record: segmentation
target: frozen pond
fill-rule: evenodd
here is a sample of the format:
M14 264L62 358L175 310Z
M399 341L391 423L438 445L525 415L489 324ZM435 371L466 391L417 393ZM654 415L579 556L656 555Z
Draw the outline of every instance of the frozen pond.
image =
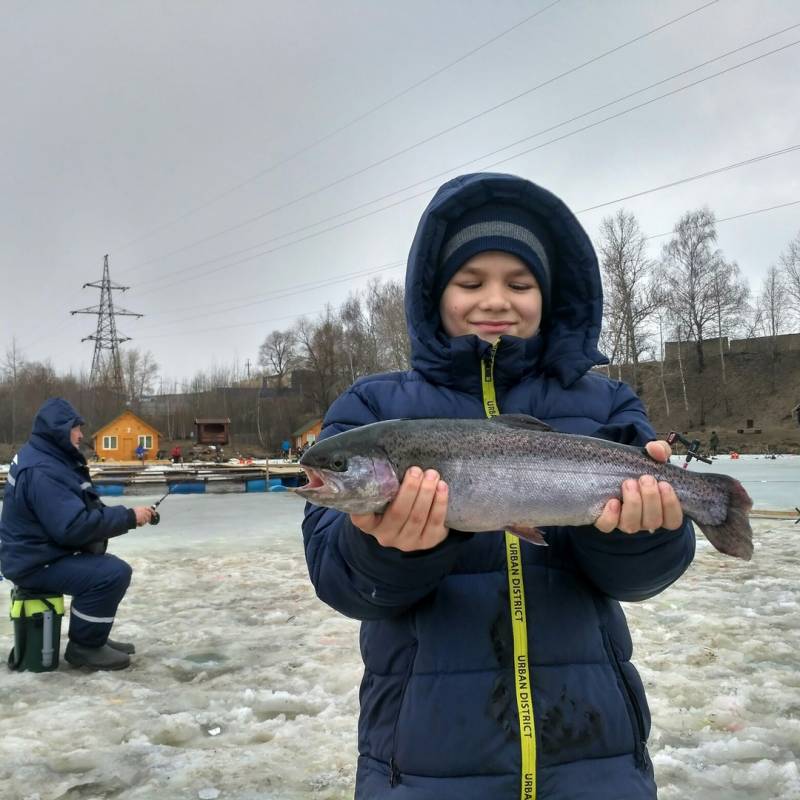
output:
M0 792L2 800L135 800L212 798L244 800L352 799L360 664L357 646L358 624L332 612L317 600L307 577L299 528L303 503L291 493L169 497L161 507L162 525L138 530L114 541L111 548L134 565L134 582L121 608L115 636L138 644L133 668L117 673L82 674L63 664L56 673L40 674L0 672ZM651 745L662 800L790 800L800 798L800 610L798 525L755 519L756 553L750 564L721 556L700 536L696 561L680 582L652 601L626 607L635 641L635 658L648 689L654 721ZM7 583L0 583L0 639L3 657L11 641ZM734 474L749 462L722 459L714 469Z
M711 465L692 460L688 467L691 471L704 472L717 472L729 475L741 481L753 500L755 509L790 510L800 505L800 455L783 455L772 458L754 455L743 455L735 460L726 455L714 459ZM683 465L684 456L675 456L672 460L677 465Z

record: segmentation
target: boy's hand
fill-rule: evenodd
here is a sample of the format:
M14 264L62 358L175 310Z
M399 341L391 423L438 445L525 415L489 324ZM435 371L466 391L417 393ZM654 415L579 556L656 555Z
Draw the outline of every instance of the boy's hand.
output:
M364 532L373 535L382 546L391 547L408 552L433 548L447 537L449 530L445 525L448 500L448 487L435 470L429 469L424 474L421 468L414 466L407 470L397 495L382 514L350 515L353 524Z
M622 483L622 502L616 499L609 500L598 519L594 523L595 527L604 532L610 532L616 529L629 534L645 530L652 532L659 528L674 530L679 529L683 521L683 513L678 499L671 485L666 482L657 482L652 476L642 475L638 480L630 479ZM658 440L647 443L646 449L649 456L659 462L666 462L671 454L671 448L666 441Z

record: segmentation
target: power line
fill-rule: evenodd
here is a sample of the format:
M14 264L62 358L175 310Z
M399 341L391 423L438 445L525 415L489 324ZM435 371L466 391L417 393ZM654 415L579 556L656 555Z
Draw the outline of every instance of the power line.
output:
M118 250L123 250L186 219L196 213L207 208L241 188L272 172L311 150L406 95L519 28L561 2L561 0L555 0L547 6L528 16L440 68L338 127L262 170L218 194L203 204L194 207L180 216L156 227L122 245Z
M307 311L300 312L300 313L245 322L213 327L208 327L175 333L155 334L137 338L144 339L150 339L163 338L167 336L174 336L193 335L199 333L203 333L236 328L249 327L255 325L262 325L271 324L288 319L296 319L307 315L310 313L316 314L325 309L324 308L318 308L311 312Z
M581 209L575 213L580 214L592 211L627 200L653 193L724 172L771 158L783 155L800 150L800 143L786 148L714 169L658 186Z
M280 211L299 203L390 161L482 117L607 57L719 2L719 0L712 0L688 12L679 16L581 63L528 89L410 145L309 192L252 217L178 248L140 263L138 268L183 252L191 248L252 224Z
M196 334L211 331L225 330L260 325L271 324L288 319L295 319L310 314L316 314L325 309L319 308L314 310L280 317L273 317L221 326L169 333L162 333L147 335L137 339L157 339ZM722 218L716 220L717 224L800 204L800 200L790 201L790 202L752 210L738 214ZM645 240L657 238L671 234L671 232L645 237ZM363 274L386 270L386 266L375 269L364 271Z
M159 333L137 338L141 339L158 339L170 336L181 336L191 333L201 333L209 331L263 324L269 322L277 322L284 319L291 319L302 316L310 312L304 312L300 314L294 314L283 317L277 317L227 325L215 328L203 328L198 330L184 331L177 333ZM396 262L396 263L366 270L356 273L349 273L348 275L334 281L329 281L301 284L293 288L290 293L295 294L317 288L322 288L334 282L341 283L353 276L362 276L397 268L403 266L404 262ZM751 210L725 217L716 220L717 224L755 215L800 204L800 200L793 201ZM644 237L645 241L671 235L672 231ZM201 313L178 321L185 322L205 316ZM215 311L211 314L224 313L224 311ZM252 303L238 307L242 309L246 305L256 305ZM159 325L153 327L163 327ZM229 311L234 309L225 309Z
M279 299L348 281L354 278L362 277L396 269L405 266L405 260L399 260L377 267L348 273L335 278L326 279L322 281L311 281L289 287L262 295L256 298L252 298L245 302L225 308L218 308L218 304L204 304L200 306L186 307L180 310L193 310L214 305L217 309L207 313L210 314L225 313ZM150 327L146 326L139 330L147 330L192 320L207 314L203 313L194 315L177 320L171 320L166 323L160 323ZM239 300L222 301L228 303L239 303ZM175 309L171 309L170 313L175 313Z
M639 89L546 128L542 129L476 158L450 168L431 176L358 205L310 224L304 225L242 249L196 263L172 272L173 276L203 266L243 254L256 248L273 243L287 237L310 229L401 193L417 187L479 161L497 154L538 136L578 120L675 79L695 71L737 53L785 33L790 30L800 27L800 22L726 52ZM145 285L162 281L162 276L139 283ZM757 60L773 54L784 48L779 48L752 59ZM702 80L709 80L725 73L723 71L706 77ZM653 103L669 95L669 93L652 99L647 103ZM614 117L594 122L592 126L598 125ZM733 70L752 62L747 61L739 65L734 65ZM306 240L304 238L285 244L287 246ZM418 193L407 200L422 196ZM359 217L345 224L364 218ZM683 91L686 87L682 87L677 91ZM689 88L696 84L688 84ZM786 46L793 46L796 42ZM274 252L276 248L267 252Z
M735 215L722 218L716 219L714 223L718 224L750 216L800 204L800 199L793 201L753 210ZM660 238L665 236L674 235L674 230L649 236L643 238L644 241Z
M477 158L460 164L410 185L315 223L278 236L254 246L270 243L352 212L456 171L536 137L555 128L563 126L630 97L639 94L689 72L693 71L764 40L747 44L629 94L523 138ZM692 82L588 124L572 131L483 166L482 170L494 167L566 139L696 86L799 44L798 40ZM201 277L218 272L316 237L428 194L431 189L426 189L390 204L267 250L258 252L233 262L198 273L195 277ZM198 267L229 258L232 253L173 271L170 277L194 270ZM184 282L180 280L160 285L159 290ZM771 38L800 25L799 23L764 38ZM164 279L160 277L143 283L158 283ZM250 247L236 252L246 252Z

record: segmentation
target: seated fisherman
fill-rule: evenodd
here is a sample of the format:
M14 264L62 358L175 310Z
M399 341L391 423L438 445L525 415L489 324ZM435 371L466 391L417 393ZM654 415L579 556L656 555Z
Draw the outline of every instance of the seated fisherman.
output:
M71 665L99 670L120 669L129 666L133 645L108 639L117 609L129 586L132 570L126 562L106 552L107 539L151 522L153 511L148 507L105 507L92 485L85 457L79 450L84 420L67 400L56 398L43 403L34 420L32 435L13 460L8 476L0 519L0 572L25 590L71 594L69 638L64 657Z

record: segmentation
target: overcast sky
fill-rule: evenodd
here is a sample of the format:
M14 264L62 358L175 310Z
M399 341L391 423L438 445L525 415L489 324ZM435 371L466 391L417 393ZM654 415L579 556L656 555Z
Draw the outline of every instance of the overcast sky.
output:
M26 359L50 359L57 370L89 368L96 317L68 313L98 303L99 291L80 287L101 277L104 254L109 253L112 280L132 288L114 296L117 305L146 315L118 320L131 345L152 352L166 381L235 360L254 365L263 337L344 298L375 275L399 279L419 215L438 185L457 174L485 169L518 173L557 193L576 213L596 243L600 220L622 206L637 215L655 258L680 214L707 204L722 219L792 202L796 204L719 223L719 245L728 259L736 260L754 290L800 227L800 150L771 155L800 145L800 5L794 0L540 0L357 2L350 0L191 2L0 2L0 273L0 352L15 338ZM656 191L657 187L768 155L753 163Z

